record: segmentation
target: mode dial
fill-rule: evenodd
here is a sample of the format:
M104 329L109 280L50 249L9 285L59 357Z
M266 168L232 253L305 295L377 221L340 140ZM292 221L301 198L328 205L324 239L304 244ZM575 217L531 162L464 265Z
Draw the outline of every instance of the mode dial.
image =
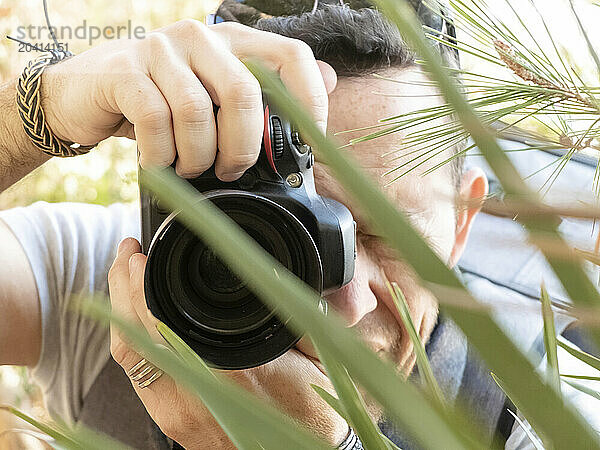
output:
M271 117L272 131L272 138L273 136L272 144L273 154L275 159L280 159L283 155L284 149L284 145L283 128L280 119L277 117Z

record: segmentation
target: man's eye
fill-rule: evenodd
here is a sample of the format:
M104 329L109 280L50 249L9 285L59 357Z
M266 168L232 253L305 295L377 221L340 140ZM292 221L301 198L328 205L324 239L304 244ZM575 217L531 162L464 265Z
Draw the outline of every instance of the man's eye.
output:
M381 236L379 236L375 234L370 230L364 228L358 225L357 230L357 235L366 238L374 238L381 239Z

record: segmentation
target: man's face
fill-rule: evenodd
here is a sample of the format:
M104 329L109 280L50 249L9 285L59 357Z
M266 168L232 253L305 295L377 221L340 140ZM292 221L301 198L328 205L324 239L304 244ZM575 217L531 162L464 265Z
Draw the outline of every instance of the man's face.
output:
M327 297L329 304L336 310L357 330L372 349L395 363L400 370L409 373L415 362L412 345L386 286L386 280L398 283L407 300L415 326L423 340L427 340L437 320L437 305L433 296L419 285L417 278L406 263L401 260L375 236L371 234L362 213L323 164L317 163L314 171L317 190L321 195L339 200L350 209L358 225L356 270L353 280L346 286ZM449 152L392 183L387 184L401 172L385 173L416 155L406 155L405 133L400 132L348 147L348 151L382 189L395 206L406 213L414 227L422 234L442 260L451 263L457 227L455 201L456 190L449 165L426 176L421 175L424 170L448 156ZM334 133L377 124L377 120L440 104L442 100L434 88L416 84L427 80L418 68L404 70L394 69L386 72L385 76L406 82L396 83L371 76L339 79L336 87L329 97L329 132ZM341 135L342 142L364 135L365 130Z

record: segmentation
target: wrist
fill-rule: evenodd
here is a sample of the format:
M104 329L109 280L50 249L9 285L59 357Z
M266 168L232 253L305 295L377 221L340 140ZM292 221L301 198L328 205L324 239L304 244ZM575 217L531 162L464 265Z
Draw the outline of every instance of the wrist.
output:
M16 102L25 132L30 138L32 143L44 153L51 156L70 157L85 154L95 147L96 143L92 145L85 145L64 139L59 138L52 129L46 117L46 112L42 103L42 83L47 88L53 84L46 78L44 83L43 75L47 67L54 65L73 55L62 50L42 53L28 63L18 80Z
M169 437L181 447L187 450L203 450L208 448L218 450L236 450L237 448L216 422L199 427L195 424L194 426L186 428L183 432L177 433ZM179 448L175 446L173 448Z
M351 427L348 427L348 431L346 436L340 444L336 448L340 450L363 450L363 446L362 443Z
M344 441L347 437L351 430L350 426L344 421L339 422L335 428L334 433L331 438L332 439L327 439L328 443L336 448L343 444Z
M195 432L186 432L171 438L175 441L182 447L188 450L202 450L208 448L222 450L236 450L235 446L225 433L221 431L218 433L207 433L205 428L203 431L198 430ZM360 442L349 425L344 421L336 423L332 430L333 431L325 440L336 449L345 450L356 450L363 448L354 446L356 441Z
M24 130L15 100L16 94L16 81L6 83L0 86L0 108L3 114L3 119L0 123L0 192L7 188L47 160L49 156L40 151L31 141Z
M208 448L218 450L237 450L234 444L228 439L217 442L208 442L205 440L199 441L199 436L206 436L202 434L200 434L188 439L184 438L179 441L174 441L180 444L178 445L186 450L203 450ZM174 447L174 449L178 447Z
M64 120L60 115L62 109L59 103L61 97L60 93L61 89L64 85L64 81L59 78L56 66L48 66L45 70L41 77L40 93L41 101L41 106L44 111L46 122L56 137L65 141L72 141L62 127Z

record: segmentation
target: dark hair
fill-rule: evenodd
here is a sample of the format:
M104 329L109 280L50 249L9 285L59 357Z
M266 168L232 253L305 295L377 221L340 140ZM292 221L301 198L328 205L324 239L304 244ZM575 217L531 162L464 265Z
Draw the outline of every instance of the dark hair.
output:
M303 41L311 47L316 58L324 61L331 65L339 76L357 76L369 74L392 67L408 67L414 64L414 56L403 40L398 30L375 9L365 8L355 10L346 6L323 4L314 12L305 12L294 15L278 15L292 10L277 8L276 0L263 0L259 12L256 0L239 3L234 0L225 0L217 11L218 15L229 21L237 21L261 30L275 33ZM294 6L301 10L309 5L299 4Z
M376 10L367 8L356 11L346 7L327 6L312 13L305 13L299 16L276 17L259 19L256 24L256 28L301 40L310 46L316 58L324 61L331 65L339 76L358 76L372 73L392 67L404 68L415 64L414 55L406 45L396 27L392 25Z
M278 0L248 0L244 3L240 3L235 0L225 0L216 13L225 20L240 22L258 29L301 40L310 46L316 58L324 61L331 65L340 77L362 76L382 71L389 68L407 68L415 65L415 55L406 44L397 28L388 21L378 10L371 8L353 9L347 5L333 4L322 4L313 12L309 9L313 2L305 0L294 0L282 2ZM460 156L452 160L452 176L456 186L460 183L464 158ZM447 65L457 67L458 63L453 51L443 45L442 55ZM454 145L453 151L456 155L464 149L464 142ZM300 14L291 14L294 8ZM415 5L421 2L412 1ZM360 2L365 0L354 0Z

